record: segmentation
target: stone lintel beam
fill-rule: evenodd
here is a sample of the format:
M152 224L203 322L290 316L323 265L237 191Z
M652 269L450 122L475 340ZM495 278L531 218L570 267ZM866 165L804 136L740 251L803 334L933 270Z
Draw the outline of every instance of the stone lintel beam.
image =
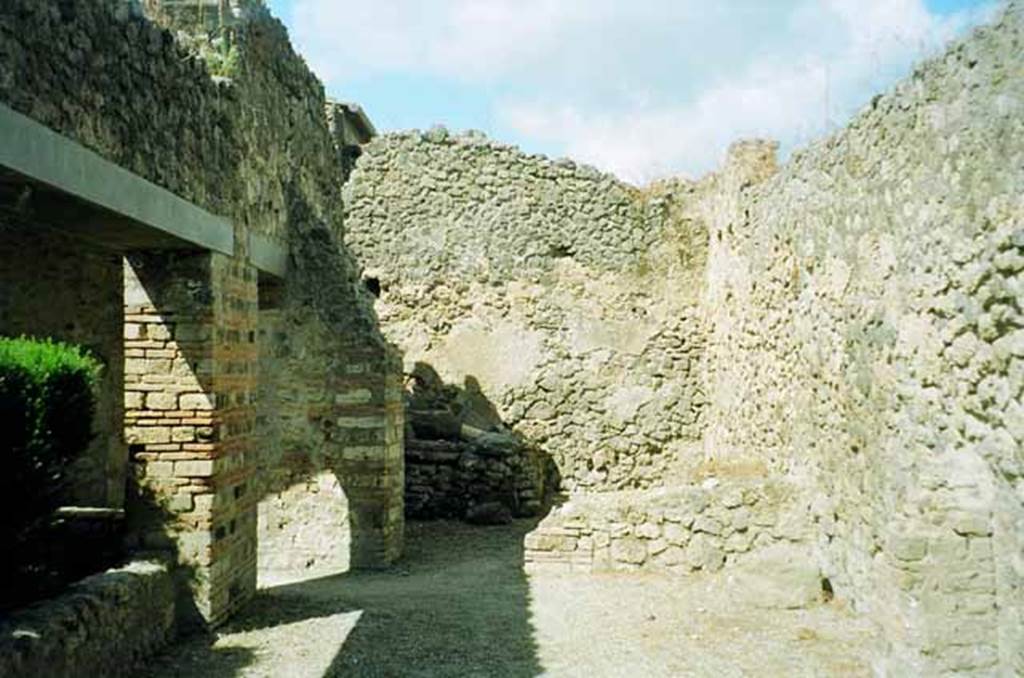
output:
M199 207L103 158L94 152L0 103L0 166L8 171L3 178L8 184L12 181L10 171L28 180L27 186L39 184L42 191L64 199L62 203L77 203L75 213L90 227L89 237L95 241L110 240L109 244L116 248L145 246L186 248L190 246L230 255L234 254L234 233L230 222ZM110 224L110 231L106 233L105 224Z
M252 264L260 272L281 278L285 276L287 270L288 254L287 248L265 236L253 233L249 235L249 257Z

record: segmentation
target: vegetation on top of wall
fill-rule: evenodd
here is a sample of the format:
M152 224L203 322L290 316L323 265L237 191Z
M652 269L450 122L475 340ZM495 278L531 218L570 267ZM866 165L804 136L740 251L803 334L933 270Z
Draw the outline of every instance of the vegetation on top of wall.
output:
M91 439L96 399L95 390L100 369L99 363L79 347L47 340L0 337L0 506L4 519L0 524L0 543L7 554L0 565L0 609L16 604L50 589L49 583L55 576L42 554L53 511L59 504L66 482L65 476L69 464L86 450Z
M241 66L241 54L237 43L238 37L230 26L220 25L207 31L197 29L194 33L180 38L193 52L201 57L209 74L215 78L232 79L236 77Z

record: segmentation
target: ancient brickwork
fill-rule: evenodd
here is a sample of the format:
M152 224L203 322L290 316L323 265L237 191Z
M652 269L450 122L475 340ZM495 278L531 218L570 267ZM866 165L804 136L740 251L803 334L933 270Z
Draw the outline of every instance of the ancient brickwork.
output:
M817 581L881 627L877 671L897 675L1024 673L1024 408L1024 224L1024 67L1022 6L920 67L892 92L875 98L847 129L777 165L771 142L737 143L722 170L696 183L673 181L640 190L570 161L549 161L471 134L452 136L443 129L386 135L366 145L346 183L324 116L323 90L259 3L238 2L228 28L192 11L205 4L147 2L150 19L135 2L11 0L0 6L0 101L233 223L238 257L198 252L131 252L124 284L121 260L87 237L80 250L30 215L4 213L0 229L0 332L44 333L87 344L106 364L96 445L77 472L82 499L118 504L131 446L136 517L149 513L140 542L174 548L192 575L202 613L217 622L242 603L254 588L257 556L273 576L388 564L401 553L404 491L418 511L460 501L452 516L511 491L513 505L536 499L547 478L530 478L532 460L550 458L569 497L526 541L531 569L705 571L752 562L769 550L783 571L798 555L803 583ZM456 424L442 436L403 420L401 361L386 337L404 349L406 374L433 372L456 396L438 417ZM289 272L282 281L258 275L245 258L254 232L289 247ZM488 455L473 442L481 435L506 436L541 457Z
M684 208L689 184L671 184L641 191L585 166L533 156L474 134L455 136L438 129L378 137L365 147L345 191L348 240L381 293L376 307L385 334L404 350L407 373L419 362L430 366L451 386L482 391L505 424L554 459L564 488L601 490L657 486L680 473L699 437L703 398L698 371L704 341L696 305L707 238Z
M380 337L354 262L342 243L338 157L325 121L323 88L290 46L284 28L258 2L233 2L229 30L194 20L195 2L162 9L161 3L82 0L58 3L15 0L0 5L0 101L131 171L232 222L235 230L235 260L216 255L204 271L185 271L181 277L210 292L196 318L180 322L186 335L176 336L180 310L128 302L131 351L143 351L124 362L134 384L162 385L160 390L130 389L128 437L137 450L143 498L160 488L151 502L197 528L177 532L179 555L211 577L208 616L220 620L252 591L256 502L281 492L302 493L316 473L335 473L352 518L346 526L328 522L324 531L367 531L347 542L360 554L353 562L380 566L395 558L401 549L402 513L400 376L392 351ZM285 246L290 255L288 275L276 282L256 274L246 259L253 233ZM337 493L308 492L302 496L319 507L301 519L334 521ZM354 403L338 396L355 379L373 391L372 403ZM98 317L124 313L124 302L107 300L90 311ZM119 444L113 466L127 467L127 445ZM191 375L182 374L189 352L196 353ZM230 35L227 52L210 40ZM257 305L276 313L262 324ZM204 327L201 338L185 338L192 327ZM112 384L108 393L121 406L119 388ZM291 522L295 532L309 532L309 524ZM283 401L254 402L276 392ZM269 538L267 548L289 543Z
M203 254L133 255L126 266L125 347L125 433L142 495L135 500L155 502L168 518L153 522L158 544L165 534L173 535L181 560L193 566L197 605L207 619L220 622L255 591L256 559L256 492L252 488L257 448L254 440L257 367L256 321L257 305L256 270L221 254Z
M585 572L620 571L660 571L685 575L695 571L713 572L742 561L751 553L779 543L799 543L807 540L808 530L798 502L794 502L795 489L781 482L734 481L724 484L713 481L702 485L681 486L642 492L599 493L574 497L567 503L554 509L525 540L525 560L527 571Z
M339 290L320 285L322 280L346 280L356 266L344 251L339 250L321 224L314 232L319 237L303 239L295 246L297 265L290 285L280 292L282 297L260 312L261 379L258 409L262 434L276 443L261 455L260 470L266 500L261 504L259 526L261 557L274 577L287 576L286 570L313 572L340 571L349 565L378 567L394 561L401 551L404 520L402 508L404 473L402 446L404 427L399 358L373 330L374 319L361 304L341 306L335 301ZM294 208L305 218L310 218L301 202ZM340 489L344 501L336 501Z
M795 156L771 179L763 147L745 146L710 184L716 195L709 203L710 244L706 309L709 317L709 407L705 454L723 468L754 464L805 483L821 562L836 591L883 626L885 667L892 674L1012 674L1024 671L1024 570L1020 556L1024 523L1021 413L1024 322L1020 305L1024 253L1021 222L1024 77L1021 9L1013 5L999 25L981 30L940 57L923 64L891 93L878 97L845 131Z

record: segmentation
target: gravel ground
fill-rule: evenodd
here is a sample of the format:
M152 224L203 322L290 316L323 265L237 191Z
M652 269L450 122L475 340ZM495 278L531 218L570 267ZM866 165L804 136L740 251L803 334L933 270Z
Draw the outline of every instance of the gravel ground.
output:
M872 638L865 624L834 603L797 611L759 610L743 603L743 596L725 575L688 577L649 575L523 575L521 539L534 523L521 521L509 527L482 528L453 523L410 523L405 558L400 566L384 572L347 574L265 588L243 614L215 636L198 636L185 640L154 661L143 675L155 678L174 676L204 677L441 676L630 676L869 676L867 657Z

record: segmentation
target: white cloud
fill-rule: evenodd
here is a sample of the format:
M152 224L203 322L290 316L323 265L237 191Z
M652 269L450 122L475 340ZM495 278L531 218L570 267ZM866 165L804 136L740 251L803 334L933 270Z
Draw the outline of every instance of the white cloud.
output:
M967 24L981 20L982 11L943 18L929 14L918 0L832 0L828 3L808 2L792 13L793 46L748 64L742 71L702 89L692 100L660 106L640 106L607 111L582 109L569 103L504 101L501 114L506 124L528 138L546 139L563 143L568 156L597 165L637 184L675 172L696 176L716 166L730 142L743 137L765 137L779 140L788 147L808 141L840 124L904 68L945 43Z
M731 141L742 136L765 136L781 140L785 147L804 142L842 121L913 62L944 43L967 24L978 23L994 6L944 17L928 13L923 0L736 0L713 3L695 0L385 0L376 4L329 0L296 0L294 28L298 45L325 79L343 84L346 77L394 73L420 75L500 89L504 95L492 104L499 123L528 145L553 148L637 182L672 173L698 174L714 167Z
M530 67L557 50L569 30L587 19L593 9L608 3L604 0L585 3L574 0L387 0L377 3L328 0L297 0L294 13L294 36L323 75L328 77L357 72L364 73L411 70L457 78L486 79Z

